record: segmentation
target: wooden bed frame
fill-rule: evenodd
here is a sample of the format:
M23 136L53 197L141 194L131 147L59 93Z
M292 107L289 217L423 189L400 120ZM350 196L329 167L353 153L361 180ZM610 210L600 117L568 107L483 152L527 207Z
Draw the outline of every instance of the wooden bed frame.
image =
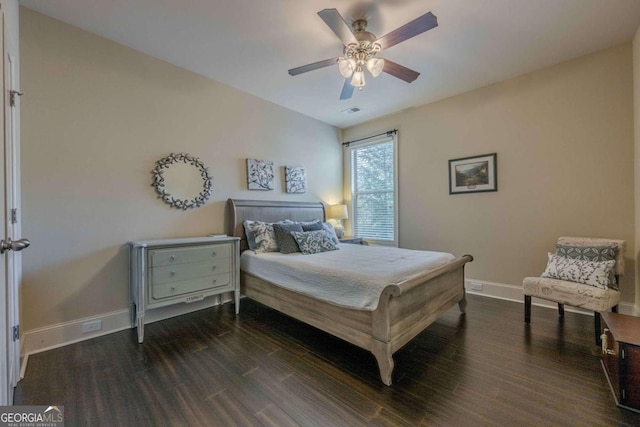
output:
M378 364L382 383L391 386L394 363L392 355L436 320L451 307L457 303L462 313L465 313L464 265L474 259L471 255L464 255L441 267L395 285L388 285L382 293L376 310L345 308L295 292L241 271L241 293L252 299L373 353ZM287 219L302 221L325 219L324 205L320 203L244 200L227 199L227 234L241 238L240 252L248 248L242 221L251 220L271 222Z

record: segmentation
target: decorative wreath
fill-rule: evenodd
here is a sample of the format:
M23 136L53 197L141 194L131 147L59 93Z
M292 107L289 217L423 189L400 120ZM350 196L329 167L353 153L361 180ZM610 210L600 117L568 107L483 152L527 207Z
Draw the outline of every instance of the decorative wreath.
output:
M188 154L180 153L176 154L172 153L170 155L157 161L155 167L152 171L153 178L151 186L154 187L159 198L172 207L183 210L200 207L205 203L213 192L212 183L212 178L208 169L201 160ZM203 182L203 190L193 200L186 200L175 198L166 190L165 185L164 173L172 164L180 162L194 166L199 169Z

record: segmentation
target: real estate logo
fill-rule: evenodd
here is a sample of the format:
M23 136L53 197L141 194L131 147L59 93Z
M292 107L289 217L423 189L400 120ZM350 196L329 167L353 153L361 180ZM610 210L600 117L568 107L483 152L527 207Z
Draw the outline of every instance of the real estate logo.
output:
M64 406L0 406L0 427L64 427Z

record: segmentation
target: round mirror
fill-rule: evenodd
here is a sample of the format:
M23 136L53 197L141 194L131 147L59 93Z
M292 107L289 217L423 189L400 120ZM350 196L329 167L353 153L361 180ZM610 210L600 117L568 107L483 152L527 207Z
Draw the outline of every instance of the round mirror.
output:
M180 153L172 154L156 162L156 166L152 172L153 178L152 185L161 199L172 207L185 210L191 208L196 208L203 205L212 193L212 177L202 161L187 154Z

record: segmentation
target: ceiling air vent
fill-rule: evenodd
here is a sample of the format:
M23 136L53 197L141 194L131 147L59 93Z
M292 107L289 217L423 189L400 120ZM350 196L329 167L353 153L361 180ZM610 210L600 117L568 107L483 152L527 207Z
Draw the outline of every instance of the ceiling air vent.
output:
M345 114L351 114L356 113L361 111L361 108L354 106L354 107L343 110L341 112Z

